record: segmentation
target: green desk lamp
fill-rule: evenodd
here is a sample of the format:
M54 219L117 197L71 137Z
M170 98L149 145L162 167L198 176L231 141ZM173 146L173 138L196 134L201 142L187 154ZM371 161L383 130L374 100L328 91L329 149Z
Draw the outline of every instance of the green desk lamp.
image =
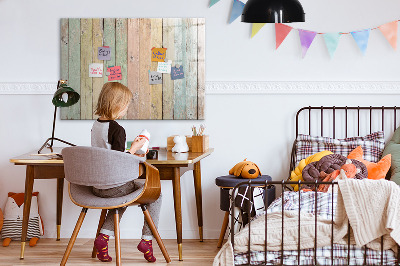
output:
M79 101L80 97L80 95L70 87L66 84L66 80L59 80L57 85L57 89L53 96L52 102L55 107L53 122L53 125L52 134L51 138L48 138L39 150L38 153L39 155L45 147L51 148L50 149L53 153L53 141L56 140L69 145L71 146L75 146L75 145L66 141L54 137L57 107L68 107L73 105ZM49 141L51 141L50 145Z

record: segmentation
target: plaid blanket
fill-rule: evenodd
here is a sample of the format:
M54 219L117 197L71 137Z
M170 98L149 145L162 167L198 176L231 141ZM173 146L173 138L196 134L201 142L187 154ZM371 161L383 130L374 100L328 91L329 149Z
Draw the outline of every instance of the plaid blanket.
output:
M307 192L300 192L286 191L284 195L276 199L268 208L267 213L278 212L282 210L282 202L284 210L292 210L297 211L300 207L300 211L303 212L315 214L321 216L321 218L330 219L332 218L332 213L335 214L336 203L336 194L320 192L317 192L317 197L315 197L315 192L311 191ZM264 213L257 216L257 217L264 214L265 216L265 211Z
M317 265L324 265L329 266L334 265L381 265L381 255L379 251L361 248L354 245L350 245L350 260L348 264L348 252L347 245L333 244L333 260L332 262L331 250L332 252L331 246L321 248L317 248L316 252L317 258ZM314 249L306 249L300 251L300 265L314 265ZM297 251L284 251L283 256L283 265L298 265L298 257ZM281 252L267 251L267 260L266 265L281 265ZM264 264L265 252L250 252L250 265ZM394 252L391 250L387 250L383 252L383 265L396 265L396 260ZM248 265L248 253L235 254L235 265ZM363 257L366 252L366 258Z
M332 219L332 212L335 216L336 200L336 194L317 192L317 196L314 191L306 192L294 192L290 191L284 193L284 195L276 199L269 207L266 214L282 211L282 203L284 210L299 210L302 212L312 213L327 219ZM332 247L328 246L316 249L317 265L343 265L347 265L348 255L348 245L333 244L333 255L334 259L332 264ZM349 265L375 265L381 265L381 252L362 247L358 247L354 245L350 245L350 261ZM300 259L300 265L314 265L314 249L306 249L300 251L300 257L296 250L289 251L285 250L283 253L283 265L298 265L298 259ZM281 251L267 251L267 253L263 252L250 252L250 265L265 264L265 254L267 258L266 265L281 265ZM385 250L383 253L383 265L395 265L396 259L394 252L391 250ZM235 265L241 265L248 264L248 253L235 254ZM265 214L265 212L253 218L253 220Z
M321 151L326 150L332 151L333 153L340 154L347 157L348 154L358 146L362 146L364 159L368 161L375 162L380 160L384 147L384 131L378 131L362 137L354 137L342 139L335 139L327 137L314 136L299 134L296 140L295 151L295 165L298 165L301 160L306 158L309 156Z

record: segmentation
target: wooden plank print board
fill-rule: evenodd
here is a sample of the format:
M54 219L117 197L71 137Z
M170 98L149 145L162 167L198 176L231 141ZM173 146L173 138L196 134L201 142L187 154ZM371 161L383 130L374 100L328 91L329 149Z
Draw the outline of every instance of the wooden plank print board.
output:
M114 80L127 86L133 92L133 100L124 119L136 120L141 119L164 120L200 120L204 119L205 75L205 18L137 18L133 19L119 18L66 18L61 20L61 79L67 79L69 85L81 95L80 101L71 107L61 108L61 119L98 119L94 114L99 94L104 83L108 82L107 67L121 66L121 80ZM152 62L152 47L159 48L165 48L165 62L172 61L171 67L183 66L183 79L171 79L171 73L162 73L162 82L158 84L150 84L149 77L149 71L157 71L159 62ZM103 64L103 77L89 77L89 67L91 63ZM98 60L98 47L108 46L110 50L110 60Z

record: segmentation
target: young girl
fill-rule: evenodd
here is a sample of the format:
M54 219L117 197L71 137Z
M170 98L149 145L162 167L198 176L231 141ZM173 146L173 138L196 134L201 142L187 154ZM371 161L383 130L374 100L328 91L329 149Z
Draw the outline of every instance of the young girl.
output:
M130 90L125 86L116 82L109 82L104 84L99 96L95 114L100 116L94 123L91 132L91 146L98 147L125 152L125 146L126 136L124 128L118 124L115 120L124 116L127 112L128 108L133 96ZM113 216L116 210L109 210L99 235L94 242L97 252L97 256L99 260L108 262L113 260L108 254L108 241L110 236L114 236L114 225ZM132 176L132 181L116 187L93 187L93 194L102 198L120 197L131 193L136 190L140 189L145 184L135 181L136 176ZM145 220L142 232L142 239L137 247L139 251L144 252L144 258L150 262L155 262L156 258L153 255L152 242L152 234L149 226ZM158 226L159 216L162 198L161 194L157 201L147 205L149 211L156 226ZM136 152L143 146L146 141L144 138L136 138L132 144L128 152L137 157L138 163L144 160L144 155L137 155ZM127 207L117 209L121 218Z

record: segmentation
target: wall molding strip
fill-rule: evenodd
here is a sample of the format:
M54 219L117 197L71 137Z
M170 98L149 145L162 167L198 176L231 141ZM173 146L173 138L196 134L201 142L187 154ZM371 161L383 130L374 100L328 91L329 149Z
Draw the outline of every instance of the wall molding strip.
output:
M282 81L262 82L226 81L211 81L206 83L206 94L216 95L221 94L400 94L400 81L326 81L322 82L312 81ZM57 83L14 83L0 83L0 94L5 95L19 95L24 94L31 95L53 95Z
M0 83L0 94L17 94L15 95L24 94L31 94L33 95L48 94L52 95L55 92L57 84L56 82L52 83Z
M206 93L209 94L400 94L400 82L374 81L369 82L345 81L326 81L322 82L310 81L274 81L270 82L206 82Z

